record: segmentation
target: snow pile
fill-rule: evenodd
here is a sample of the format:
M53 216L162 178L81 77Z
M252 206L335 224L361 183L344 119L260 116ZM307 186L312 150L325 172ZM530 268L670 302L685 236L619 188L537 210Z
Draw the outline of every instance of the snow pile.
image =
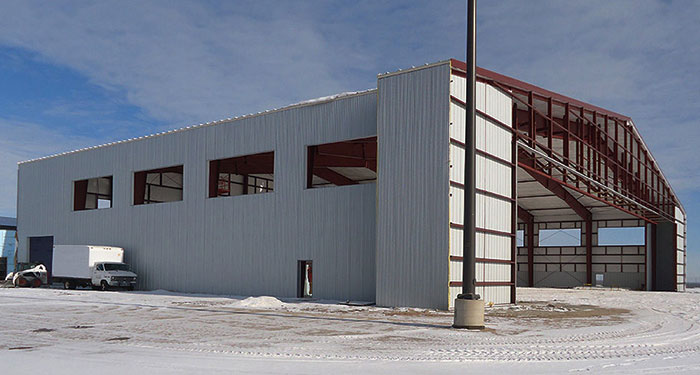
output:
M243 300L234 302L225 307L245 308L268 309L274 309L284 307L285 303L274 297L268 296L262 296L258 297L248 297Z
M287 107L293 107L307 105L318 104L351 96L371 91L375 89L367 89L369 90L358 91L344 92L328 96L321 97L313 99L306 100L296 103L290 105Z

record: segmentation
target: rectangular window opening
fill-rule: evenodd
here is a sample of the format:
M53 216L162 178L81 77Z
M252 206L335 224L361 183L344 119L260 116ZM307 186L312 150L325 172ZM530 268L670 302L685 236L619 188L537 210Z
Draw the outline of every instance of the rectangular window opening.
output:
M377 182L377 137L371 137L362 139L308 146L307 151L307 188L311 188L352 185Z
M541 229L539 232L539 247L562 247L581 246L581 229Z
M152 204L179 201L183 201L183 173L184 169L183 165L170 167L134 172L134 205Z
M106 176L104 177L100 177L74 181L74 211L101 209L112 208L112 186L113 176Z
M599 228L598 233L598 246L640 246L645 245L645 227L608 227L606 228Z
M267 193L274 191L274 152L266 152L262 153L242 156L224 159L211 160L209 167L209 198Z
M526 231L522 230L517 230L516 233L516 247L524 247L524 238L525 234L523 233Z

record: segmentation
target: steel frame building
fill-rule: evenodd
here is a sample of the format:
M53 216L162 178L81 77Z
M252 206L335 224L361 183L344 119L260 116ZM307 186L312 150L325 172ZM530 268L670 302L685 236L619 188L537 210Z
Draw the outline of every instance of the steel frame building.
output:
M241 295L300 296L300 271L313 265L313 298L374 301L379 305L449 308L461 287L465 132L464 64L454 59L378 76L376 89L315 100L273 110L75 151L20 163L18 187L18 232L20 261L50 262L52 244L100 244L124 247L127 260L140 276L140 288ZM593 283L594 275L603 274L608 285L651 290L684 290L685 280L685 211L633 125L626 117L481 68L477 73L477 290L488 303L515 302L516 285L573 287ZM596 239L600 227L645 226L645 244L633 246L599 246ZM582 234L580 247L543 247L535 243L540 231L553 228L578 228ZM525 231L524 246L515 245L518 229Z
M509 93L514 102L513 122L518 144L518 218L527 238L518 255L519 273L523 278L521 285L538 286L571 286L584 281L583 277L576 277L575 273L585 273L585 284L593 284L593 273L613 274L613 285L640 289L681 291L685 290L686 238L686 213L630 118L481 68L478 73L482 80ZM556 253L558 259L549 251L534 246L539 228L564 228L581 226L585 237L582 248ZM611 227L646 226L647 237L644 246L611 247L597 245L597 228ZM550 267L560 273L567 272L571 279L545 283L541 282L551 274ZM453 60L454 65L463 69L463 64Z

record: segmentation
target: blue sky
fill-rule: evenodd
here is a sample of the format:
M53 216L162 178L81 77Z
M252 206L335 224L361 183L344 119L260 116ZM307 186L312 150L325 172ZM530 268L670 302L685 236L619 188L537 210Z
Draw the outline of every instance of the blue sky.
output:
M202 2L167 1L137 2L76 2L2 1L0 9L0 115L0 215L16 215L16 162L49 154L208 121L255 112L319 96L375 87L378 73L464 55L464 1L248 1ZM689 276L700 277L699 226L695 219L700 213L700 167L697 162L700 127L697 110L700 99L700 2L691 0L657 1L649 0L595 1L500 0L479 2L478 65L631 116L683 203L689 215Z

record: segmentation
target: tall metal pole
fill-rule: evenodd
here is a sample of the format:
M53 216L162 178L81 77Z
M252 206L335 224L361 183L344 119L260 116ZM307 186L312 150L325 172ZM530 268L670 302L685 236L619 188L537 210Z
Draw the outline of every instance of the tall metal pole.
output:
M476 252L475 248L476 240L475 227L476 223L475 212L475 188L476 176L475 169L476 149L475 145L476 115L476 107L475 103L476 95L476 0L468 0L467 9L467 36L466 59L466 78L467 82L466 89L466 144L464 170L465 181L464 202L463 256L463 275L462 294L457 298L470 299L477 299L481 297L476 292L476 276L475 272L476 266L475 262Z
M454 319L453 328L484 329L484 302L476 292L476 251L475 210L476 196L475 185L476 177L475 158L476 150L475 146L476 110L475 103L476 95L476 0L467 0L467 34L466 79L467 83L466 94L466 143L464 171L464 183L465 187L464 196L463 258L463 272L462 293L458 295L454 302Z

